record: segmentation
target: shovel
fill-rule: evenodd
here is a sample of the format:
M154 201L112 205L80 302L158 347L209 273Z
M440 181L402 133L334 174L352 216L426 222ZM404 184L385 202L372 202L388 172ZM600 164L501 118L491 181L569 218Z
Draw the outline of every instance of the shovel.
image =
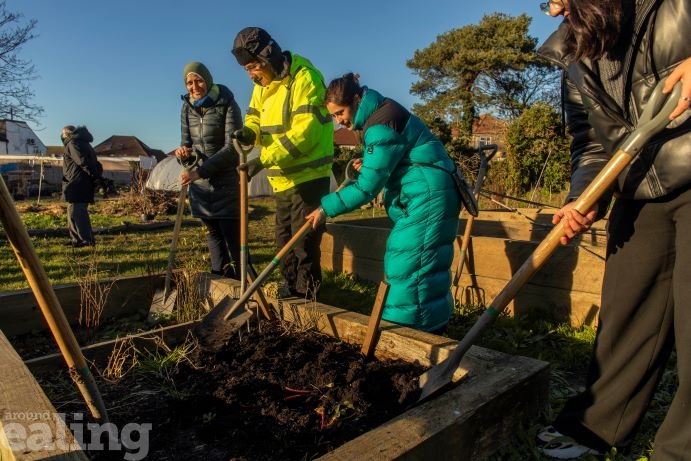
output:
M241 293L245 292L247 286L248 262L248 249L247 244L248 222L248 173L246 169L241 169L239 172L240 198L240 272L240 278L241 284L240 289ZM233 144L240 157L240 163L247 163L247 154L252 150L252 145L246 149L242 147L236 139L233 139Z
M36 253L28 233L14 205L13 201L4 181L0 175L0 220L8 239L50 329L67 364L70 376L82 395L93 417L101 423L108 423L107 411L95 381L57 297L43 266Z
M257 291L266 278L271 274L281 261L295 246L303 238L312 230L312 222L308 220L278 252L264 269L254 279L251 284L232 305L221 303L206 315L197 329L197 335L200 339L200 343L204 344L205 349L210 350L217 349L217 345L221 344L248 319L255 313L251 311L248 313L242 312L233 316L237 309L246 303L249 298ZM353 159L347 163L345 178L336 191L340 191L344 187L355 180L356 172L353 166Z
M160 317L172 314L174 309L177 296L177 291L171 291L171 284L173 269L184 209L185 202L189 186L186 184L181 186L178 198L176 217L174 224L173 235L171 241L163 290L156 290L149 310L148 321L154 324ZM183 165L185 169L190 170L196 167L199 163L202 157L201 153L194 149L191 153L184 161Z
M249 179L247 170L241 169L239 173L240 207L240 293L244 294L247 290L248 280L256 279L256 273L249 263L248 235L249 197L248 189ZM222 315L224 321L229 321L231 314L235 314L232 318L230 329L226 328L229 333L250 319L255 314L256 308L247 306L242 312L229 312L229 308L234 304L226 300L210 311L203 320L204 329L208 329L209 324L217 323L215 319ZM263 314L268 318L272 316L268 303L262 292L258 289L255 303L261 308ZM233 138L233 145L240 158L240 163L246 163L248 153L252 150L252 146L243 147L237 140ZM248 302L248 297L242 302Z
M446 359L423 374L419 378L419 387L421 391L419 402L433 395L451 383L453 375L465 354L487 326L497 318L522 287L547 260L559 245L561 237L565 235L563 228L563 221L559 222L545 238L517 271L508 283ZM617 151L596 177L574 203L574 209L582 214L586 214L606 191L610 189L618 177L650 139L654 135L661 131L669 122L669 116L677 105L681 92L681 83L676 84L669 96L662 93L663 81L659 81L639 119L637 128L628 135Z
M249 179L247 169L239 169L240 209L240 293L244 294L247 289L248 271L248 215L249 211L248 204L248 187ZM252 309L247 308L241 312L237 312L232 321L236 325L241 325L250 319L255 314ZM247 163L247 154L251 151L252 147L243 148L237 140L233 138L233 144L236 151L240 157L240 164ZM227 310L228 305L224 305L213 314L217 314L222 310ZM229 320L231 312L224 313L224 320ZM264 308L265 316L268 311ZM213 317L212 314L206 317Z
M188 189L188 185L182 185L180 191L177 206L177 211L175 219L166 272L164 286L163 290L159 289L155 292L149 311L149 321L155 323L160 317L172 314L174 309L177 296L177 290L171 292L171 282L173 270L173 266L175 258L184 209L185 201Z
M454 301L458 300L459 283L466 257L467 249L469 245L473 222L475 217L471 214L468 214L460 248L458 264L455 272L452 285L454 289L453 297ZM496 153L499 148L495 143L479 147L478 151L480 158L480 164L473 192L476 200L479 200L479 196L482 185L483 185L489 162ZM484 150L491 150L490 154L485 157Z

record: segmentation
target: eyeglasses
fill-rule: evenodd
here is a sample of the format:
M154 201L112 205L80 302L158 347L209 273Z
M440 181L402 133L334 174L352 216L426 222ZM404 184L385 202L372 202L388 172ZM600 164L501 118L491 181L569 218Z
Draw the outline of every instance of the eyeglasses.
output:
M559 8L559 12L566 10L566 7L563 1L564 0L549 0L549 1L542 3L539 4L539 7L542 12L548 15L552 14L551 13L551 5L553 4Z

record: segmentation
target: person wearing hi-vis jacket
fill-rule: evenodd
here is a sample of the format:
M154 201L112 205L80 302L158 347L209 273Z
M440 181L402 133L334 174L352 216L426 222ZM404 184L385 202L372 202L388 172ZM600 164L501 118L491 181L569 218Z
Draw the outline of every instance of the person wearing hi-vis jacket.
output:
M239 64L244 67L255 84L253 90L243 129L237 131L234 135L241 144L262 146L260 156L238 167L246 169L250 178L264 168L276 200L275 236L278 249L284 247L305 222L305 215L317 208L322 197L329 192L333 152L333 123L324 106L325 87L322 74L308 59L289 51L283 51L276 41L262 28L249 26L239 32L234 40L232 52ZM316 298L322 280L320 245L325 226L321 226L296 244L283 259L280 268L283 282L279 288L279 295Z

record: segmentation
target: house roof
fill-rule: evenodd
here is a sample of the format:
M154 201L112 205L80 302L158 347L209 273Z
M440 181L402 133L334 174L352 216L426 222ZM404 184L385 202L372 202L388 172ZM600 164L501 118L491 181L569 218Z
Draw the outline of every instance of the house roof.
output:
M142 156L153 157L160 161L165 157L165 153L160 150L151 148L134 136L114 135L93 147L99 157L137 157Z
M483 114L473 121L472 133L473 135L490 134L496 134L505 132L508 128L508 123L493 116L488 114Z
M334 131L334 145L339 146L357 146L361 144L361 143L356 133L345 128L340 128Z

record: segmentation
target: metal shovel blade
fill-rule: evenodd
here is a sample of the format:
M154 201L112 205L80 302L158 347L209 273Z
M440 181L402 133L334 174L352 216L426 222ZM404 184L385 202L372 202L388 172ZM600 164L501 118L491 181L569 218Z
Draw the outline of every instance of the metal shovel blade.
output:
M147 318L147 322L150 324L154 324L158 323L164 319L173 315L177 297L177 290L170 290L167 294L165 289L158 289L154 294Z
M232 338L233 334L249 321L256 313L256 309L247 307L235 310L227 320L225 318L235 303L235 299L226 296L214 307L205 315L201 322L195 329L195 334L200 344L201 348L207 351L216 352L220 351L228 342Z
M431 397L451 383L451 379L465 354L478 339L482 333L501 313L524 285L544 264L560 244L561 237L565 235L564 222L560 220L516 272L492 303L475 323L446 359L421 375L419 379L419 386L421 390L420 401ZM574 202L573 208L583 215L592 209L605 192L611 189L612 185L623 171L640 152L653 135L657 134L668 125L670 115L676 106L681 92L681 84L677 83L670 94L663 94L664 81L659 81L638 121L636 129L630 133L610 160Z

